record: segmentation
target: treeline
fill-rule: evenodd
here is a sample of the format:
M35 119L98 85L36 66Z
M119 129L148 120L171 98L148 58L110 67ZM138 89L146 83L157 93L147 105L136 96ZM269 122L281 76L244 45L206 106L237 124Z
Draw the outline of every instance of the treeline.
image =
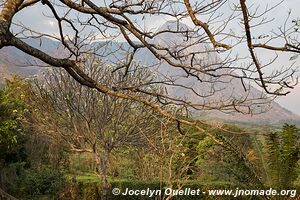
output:
M94 90L89 89L77 83L62 71L46 71L43 76L30 80L24 80L16 77L8 81L0 91L0 185L3 190L12 195L21 199L81 199L88 196L92 199L111 197L111 189L116 185L121 188L129 187L143 189L149 186L153 188L165 186L176 188L190 186L210 189L235 187L244 188L262 188L290 189L299 187L299 130L296 126L286 124L280 129L261 130L257 129L253 131L230 124L222 124L218 122L202 123L202 128L223 143L216 143L214 139L189 127L176 124L160 116L141 105L131 101L107 96ZM123 84L133 81L137 82L148 77L148 73L135 74L136 79L130 80L121 74L115 74L111 77L103 77L99 71L89 71L90 75L96 80L105 82L116 81ZM183 116L183 111L177 108L169 107L171 111ZM85 183L88 188L83 190ZM95 188L95 183L100 186ZM158 92L161 88L155 88Z

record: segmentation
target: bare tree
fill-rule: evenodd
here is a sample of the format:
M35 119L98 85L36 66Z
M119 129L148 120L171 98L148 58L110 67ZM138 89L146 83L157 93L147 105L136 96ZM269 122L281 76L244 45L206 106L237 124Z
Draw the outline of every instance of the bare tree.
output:
M31 123L39 133L43 133L55 141L64 141L71 150L78 153L91 153L94 157L96 165L96 172L102 180L103 196L105 197L109 188L107 180L107 167L112 151L118 148L126 146L141 146L145 145L145 135L155 135L159 122L146 107L134 101L126 99L121 99L113 96L109 96L99 92L83 86L77 82L65 72L60 69L55 69L43 73L44 78L40 80L36 79L30 100L34 101L30 115ZM96 59L89 59L82 68L85 72L95 80L108 85L112 85L117 83L123 85L137 83L141 80L145 80L152 76L146 70L137 68L130 76L125 76L121 72L115 73L111 73L110 67L104 67L102 63Z
M6 0L2 3L0 18L0 48L7 46L12 46L42 61L47 65L64 69L77 81L81 84L113 97L137 101L151 108L161 115L169 118L179 123L191 126L211 137L218 143L222 143L211 134L200 127L197 121L179 118L165 107L184 107L188 110L219 110L227 112L255 113L256 105L267 103L259 100L288 94L297 82L296 71L291 65L280 69L273 67L276 57L264 63L254 51L258 48L275 51L286 51L298 53L299 48L296 37L298 32L286 23L282 27L279 34L270 36L272 41L283 38L285 42L284 47L272 47L263 35L254 36L253 31L270 21L263 16L275 7L268 7L260 13L258 8L246 4L245 0L241 0L237 3L229 0L203 1L192 3L188 0L181 1L161 0L137 0L127 1L113 0L102 2L84 0L80 3L70 0L51 1L47 0ZM86 44L99 36L106 41L114 41L121 38L126 41L128 48L121 45L117 49L118 56L114 57L123 65L114 65L114 72L122 71L126 77L134 66L134 59L138 53L145 51L150 52L160 66L153 67L153 73L157 74L158 78L127 85L107 84L96 80L80 67L85 62L84 54L92 54L102 57L115 54L116 49L110 51L109 42L100 44L101 48ZM23 10L28 10L30 6L41 6L39 2L49 9L49 16L56 20L59 36L50 35L46 33L41 33L14 21L14 16ZM67 55L63 57L46 53L24 42L21 38L40 38L44 36L58 40L65 49ZM165 17L176 22L160 28L153 27L152 19L161 19ZM233 55L234 49L241 44L248 50L248 55L242 56ZM244 94L237 94L233 91L225 90L232 84L238 83L244 90ZM263 89L264 93L256 95L252 94L249 82L256 84ZM239 24L243 27L240 35L232 33L230 24ZM152 85L164 86L169 90L163 94L151 89ZM190 19L193 23L194 27L182 27L178 22ZM177 95L179 91L185 91L194 98ZM175 74L170 75L170 70L176 70ZM177 42L173 40L174 36L180 38ZM229 10L228 15L224 12Z

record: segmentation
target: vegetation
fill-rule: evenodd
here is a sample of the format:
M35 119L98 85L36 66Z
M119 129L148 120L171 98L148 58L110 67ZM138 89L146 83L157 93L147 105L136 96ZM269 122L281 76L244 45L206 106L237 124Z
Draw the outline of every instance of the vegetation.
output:
M106 173L106 179L107 185L102 186L102 175L97 173L97 169L100 164L95 161L95 157L89 152L74 151L73 147L67 145L68 140L62 140L50 137L53 127L59 128L60 124L52 124L47 121L48 125L31 118L45 116L55 104L46 104L49 100L43 102L42 106L47 106L48 112L38 107L39 101L31 102L31 95L36 95L35 84L14 77L1 91L1 138L1 188L21 199L94 199L103 198L103 188L107 191L105 197L109 199L117 199L110 191L117 186L122 190L126 188L136 189L153 188L158 189L166 187L181 188L191 187L205 190L223 188L266 188L291 189L299 187L298 177L300 172L299 165L299 130L296 126L286 124L280 129L274 129L270 134L249 136L244 128L240 128L235 125L223 124L217 129L212 125L205 124L201 127L208 132L213 132L223 143L219 144L209 137L188 126L182 126L180 131L167 120L151 121L148 126L154 128L159 134L147 134L141 133L139 140L143 143L126 143L126 145L115 146L107 158ZM31 145L41 143L38 150ZM58 123L62 123L63 117L57 117ZM47 127L47 130L41 131L41 127ZM127 121L124 126L128 125L133 126ZM256 130L263 134L265 130ZM37 141L38 137L45 139ZM14 126L6 122L13 122ZM140 195L135 199L142 199ZM236 154L237 148L240 154ZM137 112L133 110L129 112Z
M9 193L20 199L123 199L123 196L114 196L111 192L113 188L144 189L148 187L158 189L189 187L203 189L229 188L233 187L263 189L269 188L284 189L298 188L300 184L299 129L293 124L280 124L280 129L240 126L197 116L207 111L213 113L233 113L236 118L267 112L275 97L288 94L298 84L297 61L300 52L299 33L299 18L291 19L291 11L286 13L286 20L274 25L270 13L277 10L281 3L268 6L264 1L253 3L243 0L238 1L222 0L205 1L141 0L110 0L106 1L86 0L0 0L0 49L14 48L31 57L28 61L34 66L45 67L33 80L11 79L0 91L0 199ZM33 8L46 19L39 24L47 23L57 32L53 33L48 30L34 30L23 16ZM48 49L44 41L50 38L58 42L57 48ZM171 195L162 196L158 199L182 199ZM138 61L139 56L145 57L148 63L144 65ZM158 23L166 19L170 20L163 24ZM264 196L254 198L269 199ZM127 199L141 198L131 196ZM263 123L269 119L260 119ZM271 57L264 56L271 52ZM202 194L203 198L211 198ZM280 119L285 117L277 114Z
M269 170L271 182L270 184L275 187L280 188L290 188L293 186L293 182L298 176L296 172L297 163L300 157L299 152L299 129L292 125L285 124L281 131L275 132L271 134L268 138L266 146L267 155L267 161L269 166Z
M18 178L16 182L16 186L13 191L12 194L19 194L17 195L23 198L29 198L40 199L41 196L55 197L57 198L60 193L64 191L66 182L64 175L65 174L58 172L52 170L54 169L50 169L44 168L46 169L28 169L23 172Z

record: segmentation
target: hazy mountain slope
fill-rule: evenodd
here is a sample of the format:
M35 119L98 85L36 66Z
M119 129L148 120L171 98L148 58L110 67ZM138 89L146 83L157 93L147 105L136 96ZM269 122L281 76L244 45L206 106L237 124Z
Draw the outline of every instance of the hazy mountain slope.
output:
M214 78L200 75L201 79L206 81L201 82L192 76L187 77L183 70L172 67L165 63L151 68L152 72L157 74L158 78L162 74L167 74L178 83L192 88L200 94L212 94L208 97L202 98L183 88L173 87L169 86L168 91L171 96L188 100L194 102L203 103L203 101L215 103L221 99L229 101L233 98L237 100L243 100L246 96L253 99L254 105L249 104L254 111L254 115L245 115L237 113L226 114L222 112L214 110L210 111L193 111L194 117L201 117L218 118L232 121L271 124L279 123L287 121L290 122L300 122L300 117L282 107L278 104L274 102L268 102L259 98L263 95L259 90L247 85L249 90L246 93L239 80L228 78L230 77L218 78ZM32 67L18 67L32 61L31 57L19 51L12 47L7 47L0 50L0 83L3 83L5 77L9 78L13 74L18 74L24 76L28 76L37 73L42 68ZM187 42L182 34L175 35L175 34L164 33L158 38L151 42L156 44L167 45L171 48L187 45ZM204 53L197 58L198 63L203 65L216 62L220 60L216 53L208 53L205 51L210 49L205 43L197 46L193 46L184 50L192 52L202 50ZM27 40L26 42L46 52L53 53L58 56L63 49L58 47L58 43L44 37L41 41L35 40ZM148 50L144 49L137 52L135 59L142 63L150 66L158 62ZM105 47L112 50L117 49L121 46L124 50L129 48L128 43L111 43ZM122 58L125 56L121 54L116 56L108 55L102 59L107 62L116 62L118 58ZM160 29L171 29L178 28L178 24L174 24L174 22L170 22L163 25ZM189 27L179 23L179 28L183 30ZM102 46L101 41L93 44ZM211 93L212 88L218 91Z
M30 66L27 65L30 63L34 63L32 57L13 47L5 47L1 49L0 50L0 84L2 84L5 80L5 78L9 78L13 75L19 75L25 77L33 75L37 73L41 68ZM29 39L25 40L25 42L43 51L48 52L53 52L57 49L58 45L58 43L50 39L46 38L41 38L41 40L35 39Z
M183 99L195 103L213 105L222 106L222 103L227 104L233 100L237 102L245 102L243 107L238 108L242 111L247 112L249 107L252 113L247 115L235 112L229 113L225 113L228 111L221 112L217 110L207 110L199 108L201 111L192 110L194 117L200 117L207 116L213 118L218 118L232 121L256 123L269 124L273 124L285 122L300 122L300 116L293 113L282 107L277 103L266 98L263 92L247 84L246 83L247 92L241 83L240 79L236 79L226 76L219 78L199 74L201 81L193 77L189 76L181 69L172 67L165 63L157 67L157 71L162 74L169 74L169 77L174 77L175 83L190 87L195 91L205 97L203 98L190 91L183 88L175 87L169 87L168 91L171 96ZM191 39L187 41L185 35L181 33L177 34L171 33L163 33L152 42L169 48L172 51L188 46L191 46L184 49L184 54L195 52L203 52L195 56L195 61L199 68L205 66L218 68L218 64L213 65L221 60L216 52L209 52L210 48L207 44L203 43L192 45L195 41ZM189 29L186 25L175 22L167 22L161 27L159 31L165 30L182 31ZM139 56L141 60L146 60L148 65L156 61L154 59L150 52L142 52ZM222 69L217 73L224 74L228 73L230 69Z

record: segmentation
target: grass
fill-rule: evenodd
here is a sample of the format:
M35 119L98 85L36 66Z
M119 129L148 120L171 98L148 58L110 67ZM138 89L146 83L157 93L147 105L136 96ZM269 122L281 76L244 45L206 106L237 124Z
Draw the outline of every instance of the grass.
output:
M94 173L80 173L76 174L66 174L66 176L70 179L74 178L79 182L89 183L98 182L100 181L100 179L98 175Z

